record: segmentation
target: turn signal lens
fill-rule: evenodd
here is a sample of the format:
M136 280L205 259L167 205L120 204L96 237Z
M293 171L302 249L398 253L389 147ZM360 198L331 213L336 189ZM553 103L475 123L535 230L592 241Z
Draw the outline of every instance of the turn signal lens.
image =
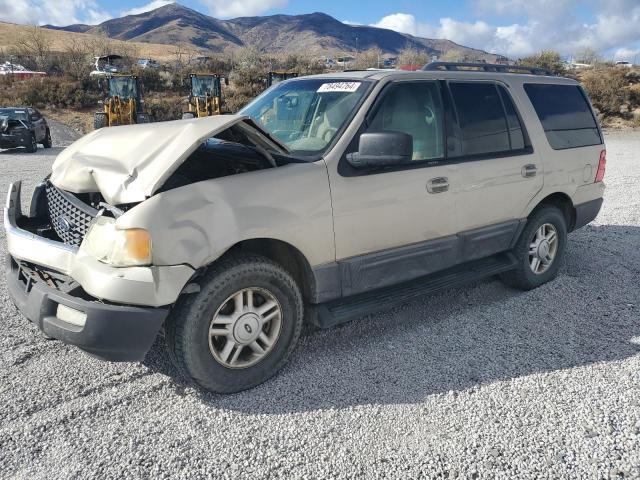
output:
M606 150L602 150L600 154L598 167L595 179L595 183L603 181L605 175L606 163Z
M126 246L124 250L128 253L129 258L130 258L137 262L146 263L150 262L151 254L151 239L147 230L135 228L137 229L130 229L124 230L125 242Z

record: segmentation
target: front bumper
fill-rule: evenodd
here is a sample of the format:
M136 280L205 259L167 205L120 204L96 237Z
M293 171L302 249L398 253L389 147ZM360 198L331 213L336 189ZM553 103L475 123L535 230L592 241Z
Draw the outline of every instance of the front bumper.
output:
M13 148L30 145L31 133L28 129L23 132L10 134L0 134L0 148L6 149L7 148Z
M79 251L78 247L46 239L19 227L18 220L22 217L20 201L21 182L16 182L10 186L4 211L4 226L6 233L8 250L12 257L55 270L71 277L80 284L87 293L99 299L117 303L142 306L159 307L175 303L183 288L193 275L195 270L187 265L118 268L109 266Z
M169 311L165 308L145 308L106 304L91 298L78 286L67 293L48 285L43 281L34 280L34 276L26 272L10 255L7 260L7 284L10 296L21 313L48 335L69 344L75 345L98 358L111 361L138 361L142 360L154 341ZM59 317L59 308L60 304L84 316L82 322L71 323Z

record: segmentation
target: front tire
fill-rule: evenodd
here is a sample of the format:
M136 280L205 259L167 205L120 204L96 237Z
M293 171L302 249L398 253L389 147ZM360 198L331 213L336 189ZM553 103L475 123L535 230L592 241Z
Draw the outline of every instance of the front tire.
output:
M27 152L32 153L33 153L37 152L38 148L38 146L35 134L31 134L30 142L26 147Z
M510 286L523 290L530 290L552 280L556 277L564 256L567 238L567 221L562 211L556 207L549 205L536 210L527 223L513 251L518 263L515 269L500 275L503 282Z
M95 113L94 116L94 130L96 130L107 127L108 125L108 118L106 113Z
M283 367L297 344L303 326L303 302L300 290L290 274L277 264L266 258L256 255L242 255L224 260L209 270L200 282L201 292L188 295L179 301L167 322L166 339L171 356L181 372L209 391L216 393L233 393L248 389L266 381Z

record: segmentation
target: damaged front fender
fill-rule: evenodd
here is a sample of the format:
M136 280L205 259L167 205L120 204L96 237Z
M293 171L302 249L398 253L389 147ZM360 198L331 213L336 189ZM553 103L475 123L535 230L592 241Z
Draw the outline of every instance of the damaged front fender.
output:
M199 182L157 194L128 211L117 220L117 228L143 228L150 232L153 244L153 261L155 265L186 264L196 268L208 265L234 245L244 240L265 238L284 241L297 248L313 266L335 260L335 253L329 189L325 163L320 161L313 163L299 163L232 176Z

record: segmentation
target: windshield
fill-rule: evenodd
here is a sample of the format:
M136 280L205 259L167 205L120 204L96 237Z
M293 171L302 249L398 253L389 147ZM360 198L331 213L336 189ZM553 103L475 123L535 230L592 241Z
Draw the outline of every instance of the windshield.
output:
M111 78L109 82L110 96L114 97L117 96L121 98L127 100L132 98L137 99L137 92L136 83L135 79L128 77L114 77L116 78Z
M3 109L0 109L0 117L7 118L11 120L17 120L28 121L28 116L26 110Z
M282 142L294 153L305 155L313 155L323 152L352 115L365 93L369 83L365 81L342 81L322 79L304 79L280 84L268 90L238 113L249 116L263 128Z
M192 95L196 97L203 97L207 96L212 97L220 97L220 82L218 77L210 76L202 76L198 77L194 76L191 77L192 85Z

